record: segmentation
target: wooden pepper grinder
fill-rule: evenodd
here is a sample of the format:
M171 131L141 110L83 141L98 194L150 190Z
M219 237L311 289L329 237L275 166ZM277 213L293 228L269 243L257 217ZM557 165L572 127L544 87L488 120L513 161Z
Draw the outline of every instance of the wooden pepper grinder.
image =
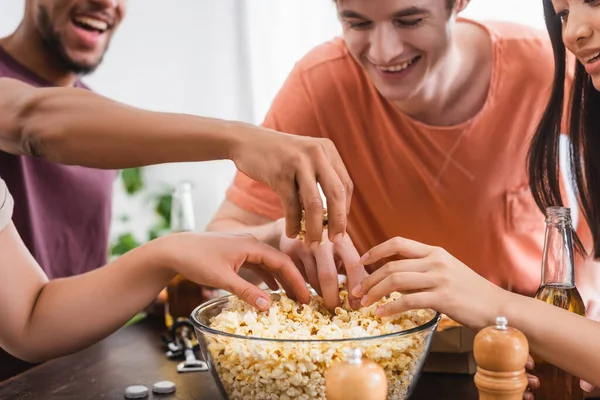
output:
M479 391L479 400L522 400L524 392L528 384L525 368L529 352L528 341L522 332L509 326L506 317L497 317L495 326L486 327L477 334L474 341L474 356L478 366L474 379L476 385Z
M354 348L349 348L344 351L345 355L345 361L336 364L329 368L326 374L326 400L386 400L388 395L387 379L383 368L378 364L372 361L366 359L362 359L362 350Z

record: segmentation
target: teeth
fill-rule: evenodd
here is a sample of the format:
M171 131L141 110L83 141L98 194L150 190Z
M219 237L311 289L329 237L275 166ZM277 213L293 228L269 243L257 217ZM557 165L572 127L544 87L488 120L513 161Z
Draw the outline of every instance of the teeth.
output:
M385 67L379 67L382 71L391 72L397 72L401 71L405 69L415 61L415 59L412 59L412 60L399 64L393 66Z
M100 31L104 31L108 28L108 24L106 22L96 19L88 17L82 16L81 17L77 17L76 16L75 21L79 23Z
M592 61L598 57L599 55L600 57L600 52L599 52L595 54L590 57L588 57L587 61L588 63Z

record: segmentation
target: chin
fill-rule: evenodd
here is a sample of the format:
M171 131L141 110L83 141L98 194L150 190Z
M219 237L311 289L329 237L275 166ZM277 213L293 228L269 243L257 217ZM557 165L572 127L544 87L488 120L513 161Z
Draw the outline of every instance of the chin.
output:
M90 55L83 56L79 54L80 55L74 56L67 56L68 60L67 64L72 71L82 74L87 74L93 72L100 64L102 60L102 56Z
M594 88L598 91L600 91L600 76L592 76L592 81Z
M399 90L381 89L383 90L378 89L379 92L387 101L392 102L404 102L408 100L412 97L410 93L408 91L404 90Z

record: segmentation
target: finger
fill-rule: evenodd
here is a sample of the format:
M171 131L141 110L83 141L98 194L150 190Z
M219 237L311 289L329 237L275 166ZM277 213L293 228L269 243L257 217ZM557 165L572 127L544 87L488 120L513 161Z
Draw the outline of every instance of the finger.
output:
M361 304L364 306L369 306L393 292L407 292L416 293L429 290L433 287L430 276L428 274L417 272L402 272L392 274L372 287L361 300Z
M307 280L311 287L322 297L322 291L319 282L317 270L317 266L312 253L308 253L308 254L300 256L305 269L307 277Z
M372 264L385 257L398 256L411 259L418 258L424 258L432 252L433 247L416 241L399 237L395 237L373 248L361 257L360 262L365 265Z
M227 282L226 286L226 290L232 293L244 301L262 311L265 311L269 309L271 303L270 298L264 291L242 278L231 270L227 269L227 274L232 276L226 277L225 282Z
M330 245L322 245L314 252L317 268L318 280L320 285L325 306L330 309L340 306L340 300L337 270L335 266L334 258L332 253L332 249Z
M269 272L277 277L280 282L285 282L288 287L298 300L304 303L308 303L310 298L309 293L302 276L289 257L270 246L253 238L249 240L249 245L247 253L246 261L254 264L265 269Z
M262 269L254 265L248 267L248 269L250 269L259 276L262 280L270 289L274 291L279 290L279 285L274 277L268 272L264 269Z
M420 292L416 293L403 295L402 297L392 302L387 303L376 310L376 315L383 317L384 316L390 316L413 309L437 309L431 305L434 305L435 297L432 292Z
M299 256L294 255L290 255L292 261L303 277L306 282L308 282L308 280L303 262L302 261Z
M535 376L531 374L527 374L528 383L528 387L531 389L538 389L540 385L540 383L539 379Z
M297 299L293 291L288 284L282 281L280 281L280 283L282 287L288 298L289 298L293 301L297 301Z
M363 279L360 284L352 289L353 296L361 298L375 286L388 277L394 274L409 272L417 272L422 273L427 270L427 263L421 259L409 259L405 260L393 261L388 263Z
M328 151L329 157L334 169L339 177L343 184L345 189L346 209L346 214L348 215L350 211L351 203L354 187L352 180L338 151L333 142L329 142Z
M364 267L359 263L360 255L352 243L344 244L342 245L335 245L340 247L339 251L336 251L336 255L342 260L347 277L347 288L350 289L359 285L368 275ZM355 296L349 291L349 301L351 308L356 309L360 308L360 297Z
M317 177L327 201L328 225L328 230L329 240L333 242L340 242L346 231L347 216L346 205L346 189L339 176L329 163L323 163L317 167Z
M316 242L318 244L321 240L323 229L323 203L318 190L315 174L312 170L300 170L297 175L297 179L300 194L305 213L306 227L306 241L309 245Z
M529 370L533 370L535 366L535 363L531 355L529 355L527 360L526 367Z
M523 399L526 400L533 400L535 399L533 394L531 392L525 391L523 394Z
M295 181L288 184L278 191L279 196L284 209L286 237L294 238L300 233L302 213L298 190Z

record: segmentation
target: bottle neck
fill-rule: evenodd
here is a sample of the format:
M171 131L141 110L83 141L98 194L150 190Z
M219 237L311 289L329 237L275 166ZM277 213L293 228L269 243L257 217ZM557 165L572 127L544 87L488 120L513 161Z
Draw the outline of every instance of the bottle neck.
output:
M171 221L170 228L172 233L181 232L195 231L195 220L191 185L186 183L177 187L173 193L171 204Z
M549 215L546 222L546 230L542 269L542 285L557 285L570 287L574 287L574 262L572 238L572 230L570 221L570 217Z

